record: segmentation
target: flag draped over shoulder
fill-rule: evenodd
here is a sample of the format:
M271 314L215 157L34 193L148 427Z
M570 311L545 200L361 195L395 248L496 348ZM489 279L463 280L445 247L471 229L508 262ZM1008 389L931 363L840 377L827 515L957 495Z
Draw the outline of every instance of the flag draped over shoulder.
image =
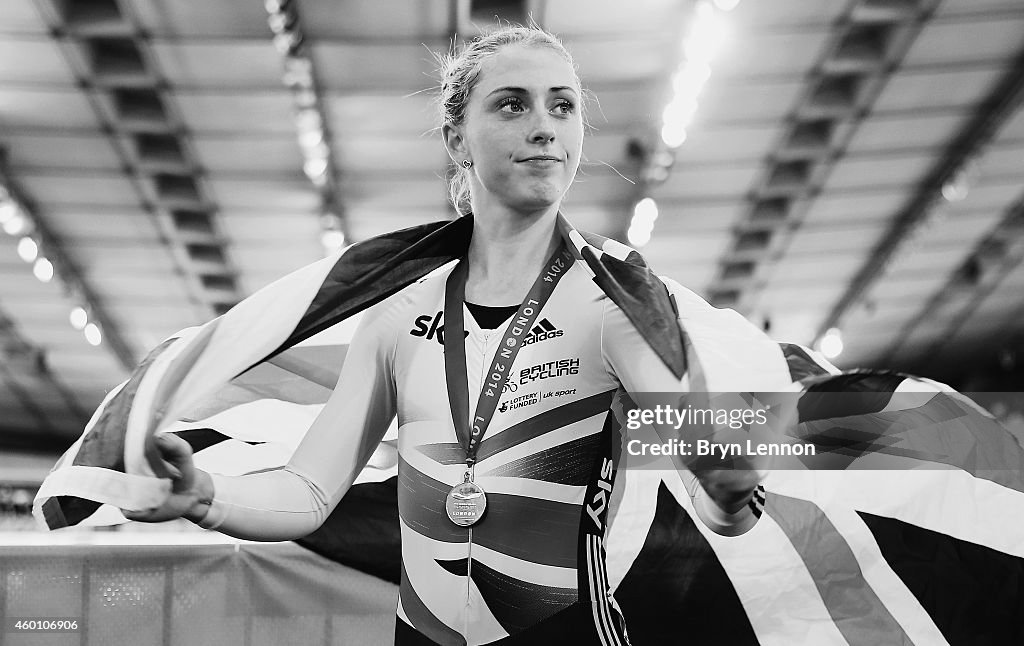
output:
M472 216L449 222L431 223L372 238L286 276L243 301L226 314L201 327L184 330L152 351L125 382L110 392L88 424L83 436L67 451L40 488L33 512L52 529L86 522L103 523L117 518L115 508L142 509L158 505L169 492L169 481L153 441L154 432L177 432L193 445L197 465L229 476L284 465L335 386L356 315L433 271L465 255L472 232ZM667 322L675 320L668 290L651 274L638 253L615 241L578 232L559 215L558 226L578 262L583 264L609 297L620 306L665 364L680 378L686 371L683 332ZM378 465L388 463L386 449ZM382 473L363 476L380 480Z
M697 518L676 470L631 469L627 455L618 476L607 544L609 576L635 644L1024 644L1024 457L1018 442L968 399L934 382L886 373L841 373L805 348L751 341L750 326L733 312L716 310L673 282L657 280L637 253L619 243L576 231L560 219L563 234L577 258L677 376L686 375L694 391L772 390L781 375L799 387L798 422L789 439L816 446L818 455L799 468L767 475L765 513L749 533L728 539L709 531ZM365 241L279 280L207 325L181 332L151 352L127 381L112 391L39 490L34 511L50 528L122 521L118 508L140 509L157 505L170 489L152 440L154 432L176 432L191 443L198 467L233 475L284 465L331 393L358 313L464 254L473 229L470 217L424 225ZM396 582L400 556L393 445L387 437L363 473L321 529L299 542L318 552Z

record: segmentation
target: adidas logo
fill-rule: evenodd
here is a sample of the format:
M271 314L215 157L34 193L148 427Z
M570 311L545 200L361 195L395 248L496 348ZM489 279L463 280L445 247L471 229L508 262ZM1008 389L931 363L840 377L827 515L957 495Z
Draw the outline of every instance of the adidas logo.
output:
M560 329L558 329L546 318L542 318L524 339L523 344L525 346L533 343L555 338L562 336L564 332Z

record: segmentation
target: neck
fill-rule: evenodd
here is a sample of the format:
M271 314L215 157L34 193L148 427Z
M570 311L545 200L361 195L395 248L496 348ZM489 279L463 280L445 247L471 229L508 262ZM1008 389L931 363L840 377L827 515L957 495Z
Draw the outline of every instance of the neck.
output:
M494 306L518 304L522 301L559 242L559 235L556 224L557 210L536 217L528 218L507 217L503 218L490 218L474 216L474 229L468 252L469 270L466 289L466 300L477 304Z

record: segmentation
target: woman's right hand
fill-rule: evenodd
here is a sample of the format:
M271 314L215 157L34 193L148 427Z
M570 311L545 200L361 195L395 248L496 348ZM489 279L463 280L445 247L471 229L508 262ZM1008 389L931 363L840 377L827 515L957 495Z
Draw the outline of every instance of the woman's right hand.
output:
M154 441L172 481L171 492L160 506L143 510L121 510L126 519L142 522L161 522L182 517L197 523L207 512L214 493L212 481L207 473L195 468L191 446L181 438L171 433L163 433L155 436Z

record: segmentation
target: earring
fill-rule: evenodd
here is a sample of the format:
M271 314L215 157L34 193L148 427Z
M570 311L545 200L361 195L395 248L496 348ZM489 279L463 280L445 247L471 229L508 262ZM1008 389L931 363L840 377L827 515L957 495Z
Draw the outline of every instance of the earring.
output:
M469 169L472 167L473 163L471 160L467 159L462 161L462 164L465 169Z

